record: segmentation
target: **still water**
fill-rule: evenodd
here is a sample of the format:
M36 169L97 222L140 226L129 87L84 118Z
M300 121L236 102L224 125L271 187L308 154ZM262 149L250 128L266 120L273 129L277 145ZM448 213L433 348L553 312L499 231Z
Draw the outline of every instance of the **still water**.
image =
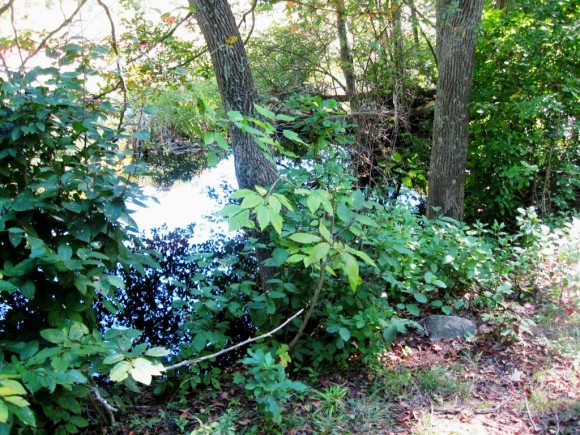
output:
M143 186L143 191L150 199L145 201L146 207L130 206L135 211L132 215L140 230L148 233L151 229L160 227L164 225L170 230L187 227L190 223L196 223L196 230L191 243L200 243L206 240L211 232L218 233L227 233L227 226L226 222L208 222L208 217L222 208L225 204L224 187L228 190L237 190L233 157L220 161L215 167L203 170L200 175L187 182L177 182L169 189L159 189L149 185ZM212 191L214 195L209 196Z

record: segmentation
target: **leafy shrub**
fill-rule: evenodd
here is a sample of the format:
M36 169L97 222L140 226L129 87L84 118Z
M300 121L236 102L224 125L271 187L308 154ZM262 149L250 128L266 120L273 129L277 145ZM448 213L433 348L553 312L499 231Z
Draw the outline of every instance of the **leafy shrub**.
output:
M87 71L59 73L56 69L35 69L23 75L13 75L0 82L0 122L4 132L0 137L0 291L2 295L2 313L0 317L0 343L1 379L5 387L0 406L0 424L4 430L21 425L35 427L36 433L58 433L75 432L89 424L81 414L88 393L99 394L95 379L107 373L111 379L135 385L135 381L146 383L163 368L154 358L168 353L161 348L147 350L147 344L135 346L138 332L110 330L103 335L99 332L94 303L100 295L107 296L124 285L122 279L111 272L119 266L143 271L144 265L155 267L155 260L145 253L129 249L128 244L139 246L134 223L125 204L127 198L138 204L140 194L133 179L140 171L139 166L122 164L127 154L120 151L118 141L125 138L107 125L104 113L113 109L106 101L96 105L85 101L84 77ZM115 312L114 304L108 303L105 308Z
M287 348L281 347L275 355L271 352L259 348L248 350L248 356L241 361L248 366L245 375L236 372L234 379L236 383L243 383L249 394L255 399L267 418L271 420L275 423L280 423L282 419L281 413L283 405L291 396L292 391L302 392L306 390L306 385L286 378L285 368L288 363L289 359L287 352Z

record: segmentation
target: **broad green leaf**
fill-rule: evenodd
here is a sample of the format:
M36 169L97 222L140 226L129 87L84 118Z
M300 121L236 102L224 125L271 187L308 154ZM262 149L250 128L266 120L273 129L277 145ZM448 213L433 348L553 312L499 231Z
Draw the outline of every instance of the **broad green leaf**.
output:
M365 201L365 197L364 193L360 190L355 190L352 195L352 203L355 210L361 210L364 205Z
M120 382L127 378L131 369L131 364L127 361L120 361L112 368L109 377L112 381L116 382Z
M331 246L328 242L322 242L314 246L310 252L309 256L313 263L322 261L328 254L330 250Z
M23 386L18 381L10 379L0 380L0 396L22 395L26 395L27 393Z
M111 364L115 364L119 362L124 360L126 357L124 354L120 353L115 353L117 354L108 355L108 356L104 358L103 363L108 365Z
M22 408L30 405L30 403L22 397L20 396L9 396L3 398L6 402L11 403L18 407Z
M24 407L20 408L17 408L13 410L14 414L20 421L29 426L33 427L37 426L36 425L35 417L32 411L29 407Z
M419 307L415 304L406 304L406 308L409 313L414 316L418 316L420 315L420 311Z
M266 205L259 205L259 206L255 208L256 217L258 222L258 224L261 230L264 230L269 224L271 220L271 212L272 212L270 208L265 206Z
M0 399L0 423L6 423L8 419L9 412L4 400Z
M437 280L437 277L433 274L430 272L426 272L424 276L425 283L432 284Z
M51 343L58 344L63 343L66 339L67 338L62 330L56 329L46 329L41 331L40 330L40 335L46 340Z
M341 327L338 331L340 336L345 342L349 340L351 336L350 332L347 328Z
M256 185L255 188L255 189L258 193L260 196L265 197L267 195L268 191L264 188L260 186Z
M72 258L73 249L67 244L65 243L60 243L58 247L57 252L60 257L66 260L68 260Z
M154 347L149 349L145 352L146 357L147 356L156 357L163 357L168 355L172 352L164 347Z
M414 296L415 300L420 303L427 303L428 301L428 300L425 294L421 293L415 293Z
M447 286L443 281L439 280L435 280L432 284L440 288L447 288Z
M264 117L268 119L273 120L276 118L276 115L271 111L266 108L263 107L256 104L254 104L254 106L257 112Z
M227 141L222 135L218 133L214 133L214 137L219 147L226 151L230 150L229 149L229 145Z
M242 122L244 119L243 115L238 111L228 111L227 114L231 121L238 122Z
M321 197L313 192L313 193L309 195L306 199L308 208L309 208L310 212L314 214L318 209L320 206L322 201Z
M275 196L270 196L268 199L268 203L273 212L277 214L281 213L281 209L282 205L279 199Z
M253 191L253 195L249 195L245 197L244 198L240 206L243 209L247 209L254 208L263 203L263 198L254 192Z
M289 263L296 263L302 261L303 261L306 256L302 254L294 254L290 256L287 261Z
M320 236L307 233L297 233L290 235L288 238L296 242L304 244L308 244L320 242L321 240Z
M271 223L276 232L280 235L282 234L283 219L281 215L279 214L274 214L276 215L271 215Z
M333 243L333 238L330 232L326 227L322 221L319 226L319 231L323 238L329 243Z
M205 145L211 145L215 140L215 136L213 132L206 132L205 134L204 132L203 138Z
M282 132L283 135L288 139L292 141L298 142L304 144L304 143L297 133L291 130L285 129Z
M359 271L359 267L358 262L355 257L347 252L341 252L342 268L345 274L347 275L351 289L354 291L357 289L361 282Z
M162 366L155 365L150 361L146 359L142 358L138 358L133 361L133 367L130 372L131 375L135 381L142 383L146 385L151 385L152 376L157 376L161 375L161 370Z
M14 292L17 288L16 286L9 282L8 281L0 280L0 292L5 291L9 293L10 293Z
M345 223L349 223L352 218L354 218L354 213L343 203L339 203L337 207L337 215L340 220Z

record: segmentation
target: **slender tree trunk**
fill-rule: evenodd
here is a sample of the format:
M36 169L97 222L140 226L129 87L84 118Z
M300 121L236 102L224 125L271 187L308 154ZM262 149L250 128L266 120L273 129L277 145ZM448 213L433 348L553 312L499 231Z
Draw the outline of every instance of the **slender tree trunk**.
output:
M243 42L230 7L227 0L189 0L189 5L195 8L195 17L203 34L210 53L223 105L226 111L238 111L246 116L253 117L257 116L254 106L255 88ZM268 150L262 149L252 136L232 125L229 132L234 156L236 176L240 188L254 189L256 185L261 186L270 186L278 179L277 170ZM259 270L262 288L268 289L268 281L276 275L277 269L263 266L262 262L270 257L269 249L262 247L268 244L267 234L256 232L250 235L255 236L259 245L256 249L256 256L260 265Z
M347 97L350 103L351 111L356 111L359 105L358 98L358 94L356 84L356 77L354 67L352 51L348 41L347 25L345 15L346 10L344 0L337 0L335 5L337 14L337 30L340 47L340 56L341 66L345 80Z
M226 111L238 111L246 116L255 117L256 113L253 105L255 97L255 88L243 42L238 29L232 12L227 0L189 0L189 4L196 9L194 14L206 41L211 57L224 107ZM275 165L250 135L243 132L233 125L230 129L230 135L235 161L236 176L240 188L248 188L253 189L256 185L263 186L269 186L277 180L277 171Z
M469 108L477 31L483 10L484 0L437 0L436 6L437 22L437 42L438 76L429 182L427 209L427 216L431 218L443 215L459 220L463 220L463 210L468 140Z

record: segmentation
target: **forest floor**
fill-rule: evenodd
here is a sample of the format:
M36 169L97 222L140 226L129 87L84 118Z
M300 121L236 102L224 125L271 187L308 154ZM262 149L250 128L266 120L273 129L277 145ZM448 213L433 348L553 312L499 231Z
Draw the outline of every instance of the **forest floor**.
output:
M494 326L480 322L477 337L474 341L454 340L433 342L418 331L400 337L372 368L366 366L334 371L304 380L312 389L285 404L281 425L266 424L257 412L254 402L246 398L242 387L226 382L220 388L191 392L189 396L162 397L144 394L139 402L121 417L118 432L126 435L141 434L234 434L238 433L339 434L580 434L580 289L569 289L558 301L546 299L511 305L511 309L520 316L520 320L512 325L512 330L519 332L519 339L511 341ZM112 433L109 428L101 433Z

